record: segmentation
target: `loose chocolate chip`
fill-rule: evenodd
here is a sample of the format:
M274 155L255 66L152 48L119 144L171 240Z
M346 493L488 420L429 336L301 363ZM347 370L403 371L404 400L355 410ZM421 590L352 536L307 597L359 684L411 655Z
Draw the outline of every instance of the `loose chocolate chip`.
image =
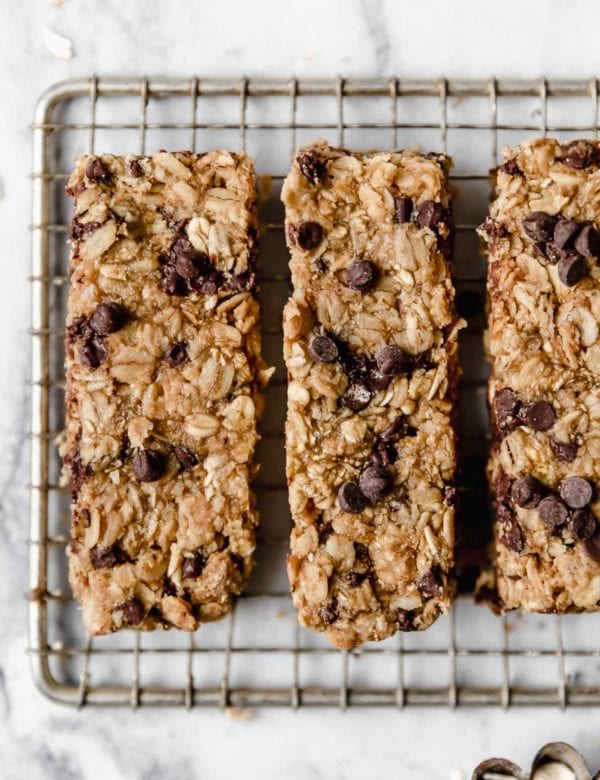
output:
M474 290L463 290L458 293L456 300L457 309L460 315L468 319L472 319L477 316L483 311L484 305L484 298L480 293Z
M499 525L499 540L507 549L518 553L522 552L525 546L525 541L523 532L516 518L510 508L503 505L498 505L496 512L497 518Z
M523 175L523 173L519 167L517 162L515 158L513 158L506 161L506 162L499 166L499 170L503 171L510 175L516 176L517 175Z
M584 540L590 539L595 533L597 525L595 517L588 508L576 509L572 514L567 524L567 529L575 539Z
M520 416L524 423L535 431L542 432L547 430L553 426L556 419L554 410L551 404L543 400L538 400L528 404L520 411Z
M89 320L89 324L92 330L99 336L105 336L118 331L122 328L127 318L127 312L122 306L115 302L101 303L96 307Z
M143 169L140 163L137 159L130 159L127 163L127 168L129 175L135 178L140 178L144 173Z
M367 407L371 399L371 392L364 382L360 381L356 381L350 383L342 400L343 405L350 409L351 411L358 412Z
M302 249L308 251L315 249L321 243L323 236L323 227L318 223L309 221L299 224L293 231L293 236L296 244Z
M187 448L181 445L173 445L173 451L180 465L185 469L193 468L198 462L197 457Z
M201 276L206 276L211 272L212 268L209 258L203 253L196 251L188 239L182 236L177 238L172 247L171 252L174 262L175 269L178 275L186 280L196 279Z
M556 223L553 235L553 243L560 249L564 249L570 246L580 228L580 225L577 221L568 219L559 219Z
M120 558L119 549L117 545L107 547L95 546L90 551L90 556L93 568L97 570L100 569L113 568L120 563Z
M570 508L579 509L586 506L592 501L594 492L592 484L587 480L578 476L573 476L565 479L561 482L559 489L559 494L562 499Z
M411 198L407 197L396 197L394 200L394 219L396 223L405 223L410 221L413 209L413 202Z
M378 351L376 358L377 365L383 376L395 376L407 373L412 366L412 358L401 348L396 346L386 345Z
M416 212L416 221L419 227L434 229L443 219L445 211L443 206L441 203L431 200L427 200L417 205Z
M327 602L326 602L325 606L320 609L319 613L325 625L328 626L332 624L337 620L339 616L337 610L337 599L333 598Z
M577 254L570 254L559 261L557 270L559 279L565 286L570 287L574 286L582 277L586 271L586 265L583 257Z
M174 266L169 264L163 266L161 284L163 291L169 295L180 296L186 295L187 289L184 281L177 273Z
M297 155L297 162L301 172L308 181L316 185L323 179L326 173L326 168L325 164L314 150Z
M206 557L201 551L196 551L190 555L185 555L183 559L182 568L182 578L197 578L202 572L206 564Z
M538 511L540 519L551 529L557 528L565 524L570 516L567 508L563 502L557 496L551 495L543 499L538 506Z
M90 337L84 341L79 350L79 356L82 364L86 367L92 369L96 369L106 360L108 353L104 344L96 338Z
M595 163L597 158L596 149L592 144L585 140L581 139L572 141L568 143L561 145L559 154L557 156L558 160L573 168L580 169L585 168Z
M556 222L556 218L550 215L540 211L534 211L521 222L524 231L529 238L537 242L545 242L552 241Z
M145 613L142 603L137 598L133 598L118 605L115 609L115 611L121 612L123 625L128 626L136 626L143 620Z
M439 570L435 567L423 575L417 582L417 586L422 595L427 599L433 598L442 594L442 581Z
M316 336L311 339L309 346L309 352L315 361L322 363L329 363L334 361L338 358L339 354L338 348L334 340L327 336Z
M338 492L338 502L340 507L343 511L355 514L360 514L365 508L367 504L367 499L355 481L348 481L341 486Z
M112 177L109 168L97 157L90 157L87 161L85 167L85 176L92 181L100 181L105 183Z
M361 585L368 576L368 572L363 572L351 571L348 575L348 581L351 587L357 587Z
M512 499L519 507L528 508L534 508L539 504L543 496L543 485L534 477L530 475L526 475L519 478L514 481L511 488L511 495Z
M346 272L346 284L351 288L364 293L373 289L377 281L379 274L377 267L373 262L366 260L356 260L351 263Z
M578 447L577 443L573 442L566 443L560 442L550 437L550 446L552 451L559 461L566 463L572 462L577 457Z
M168 366L172 367L176 367L182 364L188 359L188 355L185 342L177 342L170 345L165 353L164 358Z
M595 532L585 543L585 549L588 555L593 559L598 562L600 562L600 527Z
M378 466L369 466L360 474L359 481L360 490L370 501L375 502L380 500L391 490L393 483L393 476L390 472L383 468Z
M575 241L574 246L575 250L580 254L586 257L591 257L596 258L600 257L600 235L596 229L591 225L585 225L580 231Z
M132 465L135 476L141 482L153 482L159 480L164 472L166 464L164 456L159 451L146 449L138 452L134 455Z
M415 631L413 622L414 618L413 612L400 608L397 611L397 621L399 630L404 632Z

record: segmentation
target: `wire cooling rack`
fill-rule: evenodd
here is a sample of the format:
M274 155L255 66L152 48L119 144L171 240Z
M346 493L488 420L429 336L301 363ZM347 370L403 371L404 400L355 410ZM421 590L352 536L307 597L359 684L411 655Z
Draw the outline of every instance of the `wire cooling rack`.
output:
M600 705L600 616L512 615L501 619L463 595L451 616L440 618L428 632L401 635L352 653L333 650L321 636L298 627L290 602L284 568L290 522L284 479L283 423L285 402L285 375L281 354L281 310L289 289L279 193L295 147L319 137L357 149L408 147L448 151L454 158L455 215L457 223L456 271L459 309L471 326L460 335L462 356L459 545L461 583L466 589L490 533L483 472L489 437L483 390L487 372L482 344L485 264L473 228L483 220L489 194L488 169L496 164L502 146L550 132L560 138L598 133L598 82L510 81L306 80L91 78L63 82L52 87L38 101L33 128L33 257L31 485L30 653L33 675L41 690L53 700L73 705L163 705L235 707L277 705L295 708L318 705L460 706L465 705ZM261 216L261 285L265 358L277 368L269 391L258 458L262 468L256 484L262 518L256 568L248 588L230 617L190 635L176 630L146 634L127 631L94 640L86 636L67 582L65 549L69 527L68 497L59 484L60 465L55 440L63 425L64 357L62 344L67 286L69 204L63 191L75 155L87 152L150 153L161 149L205 149L217 147L248 150L264 177Z

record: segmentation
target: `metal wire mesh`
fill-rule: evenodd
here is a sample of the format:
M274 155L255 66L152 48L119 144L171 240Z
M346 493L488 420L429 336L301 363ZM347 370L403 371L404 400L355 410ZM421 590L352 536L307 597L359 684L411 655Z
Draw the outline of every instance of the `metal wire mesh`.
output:
M284 480L283 422L286 380L281 357L281 308L289 289L279 190L295 146L320 136L358 149L410 147L448 151L454 158L455 212L457 219L456 273L459 305L471 326L462 336L460 507L461 565L465 574L486 542L488 530L483 469L489 438L484 400L485 362L482 349L484 264L473 229L483 218L488 196L488 169L496 164L501 147L548 131L560 137L598 133L598 82L519 81L297 80L116 79L91 77L57 84L40 97L33 126L33 255L31 483L30 653L33 675L41 690L54 700L79 706L86 704L228 706L387 705L401 709L413 705L555 705L600 704L599 616L513 616L500 619L468 598L459 599L454 613L423 634L401 635L353 654L334 650L320 636L298 628L290 602L283 568L290 522ZM161 149L218 147L244 148L256 158L259 173L265 175L261 216L261 275L265 356L278 369L268 393L257 489L262 518L255 575L230 618L189 635L175 630L144 635L132 631L95 639L86 636L67 584L65 546L68 540L68 499L59 484L59 462L54 441L63 424L63 351L69 207L63 189L75 154L96 151L149 153Z

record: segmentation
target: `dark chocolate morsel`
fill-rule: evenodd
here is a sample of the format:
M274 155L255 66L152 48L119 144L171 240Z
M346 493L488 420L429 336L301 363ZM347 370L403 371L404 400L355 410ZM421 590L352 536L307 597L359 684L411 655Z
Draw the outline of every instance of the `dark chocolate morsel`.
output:
M346 272L346 285L353 289L357 290L364 293L373 289L378 279L379 273L376 265L370 261L366 260L356 260L351 263Z
M349 584L353 587L357 587L361 585L368 576L368 572L362 572L352 571L347 574Z
M135 476L141 482L153 482L159 480L163 474L165 469L166 463L164 456L159 451L145 449L136 453L133 458L132 465Z
M339 617L337 610L337 601L335 598L331 598L319 611L321 618L326 626L333 624Z
M184 555L182 566L182 578L197 578L202 572L206 564L206 556L200 551L196 551L191 554Z
M127 318L127 312L121 305L115 302L106 302L98 305L92 314L89 320L89 324L92 330L99 336L105 336L118 331L122 328Z
M178 274L174 266L170 264L167 264L162 267L161 289L168 295L183 296L187 294L187 288L183 279Z
M122 622L124 626L135 626L142 622L145 612L143 605L137 598L133 598L119 604L115 608L114 612L120 612L122 616Z
M551 437L549 441L551 449L554 454L559 461L566 463L572 462L577 457L578 447L577 443L573 442L566 443L558 441Z
M92 181L100 181L105 183L111 179L111 173L109 169L99 157L91 157L86 161L85 168L85 176Z
M591 558L597 562L600 562L600 528L597 528L593 535L585 541L585 549L587 553Z
M442 580L438 568L434 567L420 578L417 583L417 587L423 596L427 599L442 595Z
M137 159L130 159L127 163L127 170L130 175L135 178L140 178L144 173L143 169L140 163Z
M534 211L527 216L521 223L525 234L531 239L537 242L545 242L552 241L556 222L556 218L550 215L540 211Z
M547 430L553 426L556 420L554 409L551 404L543 400L537 400L526 405L520 412L520 416L524 423L535 431L542 432Z
M574 246L575 250L580 254L586 257L591 257L596 258L600 257L600 235L596 229L591 225L585 225L580 231L575 241Z
M550 495L545 498L539 503L538 508L539 517L543 521L545 525L552 529L557 528L565 524L569 518L569 513L567 508L561 499L554 495Z
M189 280L207 276L213 268L208 257L204 254L196 250L185 236L179 236L172 245L171 250L171 254L176 272L182 279Z
M563 501L571 508L576 509L580 509L590 504L593 498L594 491L592 485L588 480L578 476L571 476L562 481L559 488L559 494Z
M98 570L100 569L113 568L118 565L121 561L120 551L118 545L113 545L107 547L97 546L91 547L90 554L91 562L94 569Z
M434 229L442 220L444 216L445 210L441 203L431 200L426 200L416 206L416 221L419 227Z
M370 501L375 502L380 500L391 490L393 483L393 475L386 469L376 465L367 467L360 475L359 480L359 486L360 490Z
M168 366L172 367L176 367L182 364L188 359L188 355L185 342L177 342L170 345L165 353L164 358Z
M519 167L517 162L515 158L511 158L499 166L499 171L500 170L510 175L516 176L517 175L523 175L523 173Z
M405 223L410 221L413 209L413 202L411 198L399 196L394 199L394 221L397 223Z
M583 169L597 162L597 149L589 141L582 139L569 142L561 145L557 159L563 162L570 167L578 169Z
M84 341L79 350L79 356L82 364L89 369L96 369L107 359L108 352L104 344L99 340L93 337L89 337Z
M412 358L401 348L396 346L386 345L379 350L376 357L376 361L379 369L384 376L396 376L402 374L406 374L412 366Z
M575 539L584 540L589 540L594 534L596 530L597 524L595 517L587 507L573 511L567 524L567 529Z
M493 404L496 415L501 419L505 419L506 417L515 413L518 407L518 399L516 393L510 388L506 387L499 391L494 397Z
M572 243L576 235L580 229L580 225L577 221L568 219L559 219L556 223L553 235L553 243L560 249L568 248Z
M534 477L530 475L526 475L518 478L513 483L511 489L511 495L512 499L519 507L528 508L534 508L539 504L543 496L543 485Z
M333 339L327 336L314 336L311 340L309 346L309 352L315 361L322 363L329 363L335 361L339 355L338 347Z
M323 229L320 224L312 221L308 221L300 224L292 230L292 234L297 245L302 249L308 251L315 249L321 243L323 236Z
M398 629L404 632L414 631L415 629L413 619L414 621L414 615L411 611L400 608L398 608L396 613L397 617Z
M308 181L316 185L323 179L326 173L326 168L325 164L320 158L318 154L314 149L309 151L299 154L296 159L301 172Z
M342 400L343 405L355 412L359 412L368 406L372 396L371 392L364 382L360 381L355 381L350 383Z
M586 273L586 265L582 256L577 254L570 254L566 257L561 259L558 264L557 270L559 279L565 286L570 287L574 286Z
M187 448L182 445L173 445L173 451L182 468L189 469L196 465L198 462L197 456Z
M499 541L509 550L519 553L523 551L525 547L525 541L523 532L512 510L501 503L497 508L496 513L499 526Z
M341 486L338 491L338 502L340 507L343 511L355 514L360 514L365 508L367 504L367 499L355 481L348 481Z

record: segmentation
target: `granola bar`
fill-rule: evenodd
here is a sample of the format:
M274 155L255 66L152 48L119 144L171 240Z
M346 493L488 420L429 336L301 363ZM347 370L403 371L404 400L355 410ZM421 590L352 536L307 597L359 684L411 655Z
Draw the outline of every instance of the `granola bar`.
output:
M293 292L284 312L284 348L289 380L286 434L289 495L294 522L288 568L293 597L302 624L323 632L333 644L346 649L402 631L424 629L450 608L453 586L455 437L452 419L457 371L457 333L450 268L452 233L447 172L451 161L443 155L422 155L412 152L360 154L319 143L299 150L281 193L286 209L286 234L291 256Z
M72 497L70 580L76 598L82 603L84 624L92 634L104 634L127 626L142 629L173 626L190 631L227 613L250 571L258 518L250 485L261 387L269 376L260 358L259 309L253 291L256 234L255 179L252 161L245 155L214 151L204 154L163 152L147 157L92 156L79 158L66 190L76 205L71 227L71 278L66 339L67 389L67 434L65 464Z
M505 151L505 161L495 173L495 194L489 217L479 230L488 243L489 264L488 287L490 306L489 341L492 369L489 391L493 436L489 473L495 504L495 554L498 594L504 609L562 613L597 610L600 599L600 546L598 486L600 478L600 232L600 143L583 140L562 144L553 139L538 139Z

